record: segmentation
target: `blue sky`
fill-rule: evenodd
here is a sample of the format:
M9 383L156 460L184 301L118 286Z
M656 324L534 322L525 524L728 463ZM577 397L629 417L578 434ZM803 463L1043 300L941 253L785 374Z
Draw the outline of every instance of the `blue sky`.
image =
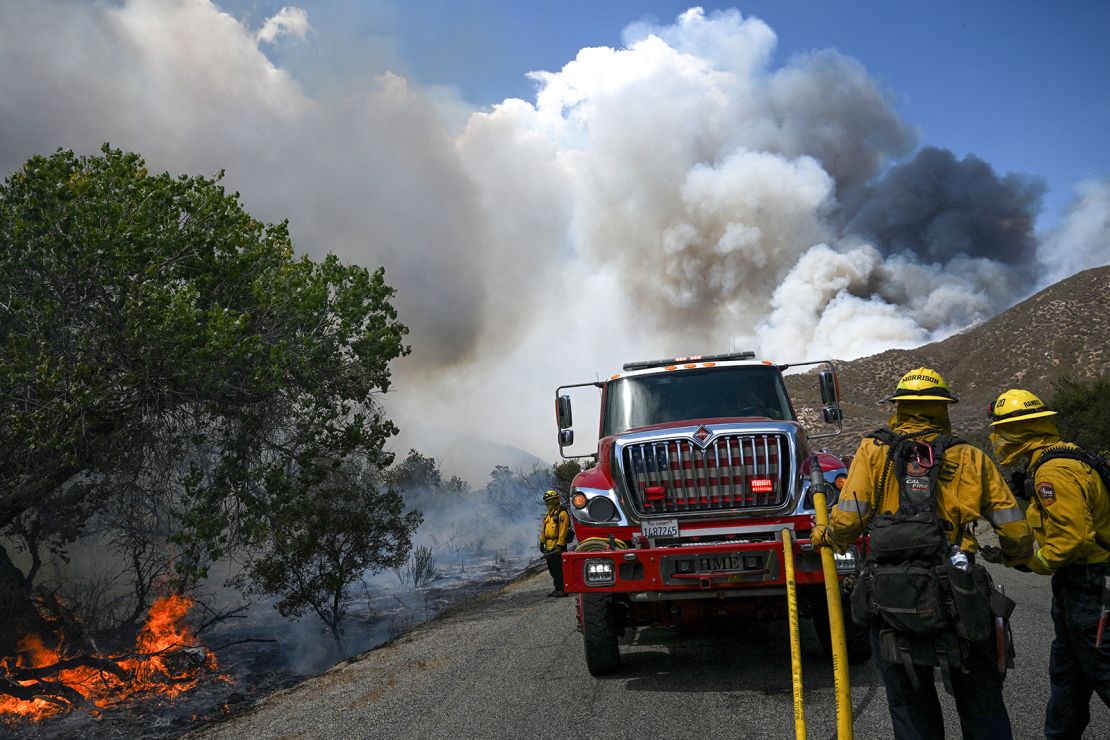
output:
M61 147L93 155L104 142L143 155L152 171L225 175L252 215L269 223L287 219L298 251L384 269L415 351L399 365L390 410L405 429L428 423L427 398L436 398L436 423L450 421L464 434L491 421L537 455L551 453L550 391L561 383L607 374L630 359L750 349L773 361L854 357L943 339L1080 270L1110 263L1110 55L1103 37L1110 26L1110 2L915 2L762 0L689 12L687 2L294 0L1 0L0 5L0 175Z
M775 65L812 49L834 48L859 60L893 97L900 113L922 133L922 143L948 148L961 157L973 152L1000 171L1042 175L1049 186L1039 225L1056 223L1078 180L1110 174L1110 49L1105 40L1110 24L1110 2L1083 0L1058 3L1030 0L950 2L756 0L742 3L700 3L708 11L732 7L766 21L779 37ZM467 102L486 107L509 97L533 98L535 83L524 75L531 70L558 70L585 46L621 46L623 28L643 17L667 24L693 3L656 0L646 2L577 0L514 2L510 0L391 2L347 0L300 0L318 37L311 53L285 46L270 52L308 85L326 86L335 75L389 68L425 84L455 86ZM249 25L256 25L288 3L283 0L224 0L218 4Z

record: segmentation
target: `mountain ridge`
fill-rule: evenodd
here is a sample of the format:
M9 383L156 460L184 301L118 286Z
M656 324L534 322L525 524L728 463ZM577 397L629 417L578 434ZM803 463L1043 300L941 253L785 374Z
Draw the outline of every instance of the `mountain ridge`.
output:
M911 349L895 349L850 361L836 362L845 417L845 434L830 440L829 448L842 453L851 452L865 433L886 424L891 408L880 401L891 394L900 376L916 367L930 367L941 373L960 402L952 407L951 416L955 432L973 437L986 431L986 408L1002 390L1022 386L1047 400L1053 393L1052 383L1066 374L1082 379L1110 373L1110 266L1088 269L1047 287L988 320L945 339ZM807 418L818 413L819 405L813 374L787 376L786 381L799 412Z

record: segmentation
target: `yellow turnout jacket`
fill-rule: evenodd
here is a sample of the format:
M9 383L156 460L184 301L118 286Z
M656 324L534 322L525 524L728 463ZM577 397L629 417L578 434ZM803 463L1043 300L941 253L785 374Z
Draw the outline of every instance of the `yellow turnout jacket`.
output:
M965 552L976 552L979 546L969 528L981 516L987 519L998 536L1003 554L1008 562L1027 558L1032 554L1033 534L1027 521L996 465L980 450L967 443L946 449L936 488L937 514L954 525L948 535L954 544L962 531L960 546ZM832 509L827 542L841 553L859 536L863 527L875 513L897 512L899 505L898 482L894 464L890 466L883 489L878 490L890 447L876 439L866 437L859 446L837 505ZM934 416L916 414L907 408L910 404L899 404L900 408L892 422L892 430L899 435L921 432L932 427L948 428L946 411L941 424ZM937 433L922 435L920 441L931 442ZM922 408L928 404L914 402Z
M557 546L565 549L569 532L569 515L564 509L557 507L549 507L542 523L540 535L540 545L547 551L551 551Z
M1047 461L1037 469L1033 486L1033 497L1026 513L1040 547L1035 552L1034 570L1051 572L1072 563L1091 564L1110 562L1110 552L1098 543L1110 543L1110 497L1097 471L1079 460L1060 458ZM1044 447L1032 453L1031 462L1034 466L1048 448Z

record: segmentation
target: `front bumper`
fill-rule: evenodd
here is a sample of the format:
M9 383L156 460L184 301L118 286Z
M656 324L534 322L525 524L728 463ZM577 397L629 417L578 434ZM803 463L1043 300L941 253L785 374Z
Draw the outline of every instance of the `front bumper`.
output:
M783 542L779 539L773 541L713 544L563 553L562 558L565 587L568 592L591 593L695 592L726 589L757 589L764 594L766 587L784 587L786 582L783 560ZM822 585L824 581L819 554L806 540L793 541L796 585ZM855 571L858 565L858 549L852 548L847 556L838 556L837 569L840 578Z

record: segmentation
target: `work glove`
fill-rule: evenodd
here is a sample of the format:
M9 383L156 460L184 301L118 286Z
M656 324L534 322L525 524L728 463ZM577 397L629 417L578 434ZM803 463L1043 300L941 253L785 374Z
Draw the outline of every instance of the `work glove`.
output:
M1040 550L1039 549L1034 552L1034 556L1030 558L1028 564L1032 571L1041 575L1052 575L1054 572L1042 559L1040 555Z
M847 552L847 544L840 544L834 539L828 526L827 525L815 524L810 534L810 541L812 546L817 549L824 547L831 549L833 552L841 554Z
M1035 552L1034 555L1020 560L1013 566L1016 569L1025 572L1033 572L1042 575L1052 575L1054 571L1045 565Z
M1000 547L987 545L984 545L979 548L978 554L985 561L997 564L1001 564L1015 569L1021 572L1034 572L1028 561L1034 559L1030 557L1007 558L1003 553ZM1039 564L1044 571L1043 565Z
M833 546L828 542L828 529L827 525L815 524L810 534L810 543L816 548Z
M1005 558L1002 553L1001 548L996 546L985 545L980 547L978 553L984 561L997 564L1005 564Z

